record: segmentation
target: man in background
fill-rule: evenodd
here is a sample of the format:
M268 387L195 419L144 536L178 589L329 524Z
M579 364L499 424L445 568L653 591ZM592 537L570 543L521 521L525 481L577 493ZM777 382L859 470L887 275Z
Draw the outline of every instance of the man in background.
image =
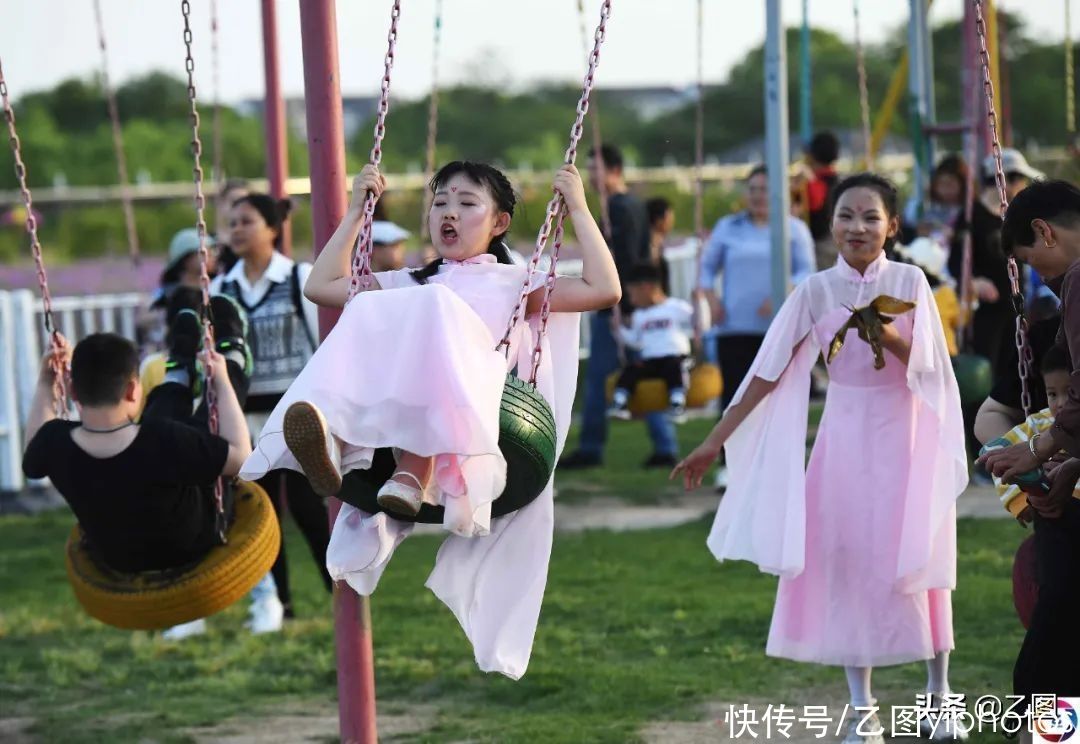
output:
M623 299L619 307L620 314L628 318L632 310L625 283L635 265L650 262L650 233L648 215L644 203L630 192L624 176L624 162L621 150L610 144L604 144L598 152L590 151L588 166L590 182L594 189L606 195L611 232L606 236L623 286ZM590 354L586 370L581 432L577 449L560 460L559 467L563 469L577 469L601 466L608 433L606 379L622 366L612 324L618 322L613 310L603 310L593 314L590 320ZM654 452L642 465L647 468L672 467L677 461L677 445L674 424L666 412L647 414L646 422Z

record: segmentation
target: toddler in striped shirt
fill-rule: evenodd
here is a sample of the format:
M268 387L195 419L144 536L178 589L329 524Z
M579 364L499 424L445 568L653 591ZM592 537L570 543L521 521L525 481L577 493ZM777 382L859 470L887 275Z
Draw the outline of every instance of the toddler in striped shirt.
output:
M987 444L984 451L1029 441L1049 430L1054 423L1056 412L1067 400L1071 367L1071 361L1067 352L1059 346L1053 346L1044 354L1040 367L1047 398L1048 407L1032 414L1021 424L1015 427L999 439ZM1025 524L1032 520L1025 491L1034 488L1045 488L1046 480L1042 470L1033 470L1020 478L1013 484L1003 482L996 476L994 480L1003 505L1012 515ZM1080 488L1074 491L1074 498L1080 498Z

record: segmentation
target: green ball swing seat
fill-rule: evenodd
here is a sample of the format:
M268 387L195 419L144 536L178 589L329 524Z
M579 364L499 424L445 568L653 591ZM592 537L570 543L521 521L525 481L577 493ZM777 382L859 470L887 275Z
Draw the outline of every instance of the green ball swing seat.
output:
M962 404L969 405L980 403L988 397L993 385L993 374L989 360L982 356L974 354L962 353L952 358L953 367L959 389Z
M499 446L507 464L506 485L503 492L492 504L491 517L504 516L529 504L540 495L551 478L556 458L556 426L551 406L533 385L511 374L507 376L501 400ZM378 491L394 473L396 462L391 449L383 448L375 451L371 468L351 471L344 476L338 499L370 514L385 511L377 502ZM425 503L416 515L410 516L389 512L395 519L407 522L441 524L444 518L444 507Z

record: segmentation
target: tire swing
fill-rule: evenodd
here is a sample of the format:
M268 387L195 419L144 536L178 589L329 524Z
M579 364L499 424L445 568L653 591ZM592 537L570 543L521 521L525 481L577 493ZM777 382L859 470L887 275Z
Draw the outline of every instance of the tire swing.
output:
M532 370L527 382L512 371L507 375L499 411L499 447L508 465L504 492L491 504L491 517L501 517L526 506L538 497L550 481L556 458L556 426L552 408L535 386L550 314L550 296L555 287L557 262L562 245L566 212L561 194L553 192L528 265L528 274L502 340L496 347L509 353L511 336L523 320L533 275L537 270L553 226L554 232L550 263L546 275L539 328L532 354ZM395 460L391 448L376 449L370 469L351 471L344 476L338 499L371 514L386 511L377 504L377 492L395 471ZM596 69L610 11L610 0L604 0L597 29L564 163L572 165L575 161ZM352 292L371 280L370 257L372 249L371 232L374 198L368 194L353 269ZM388 102L390 73L396 29L397 5L392 29L373 148L370 161L377 165L381 159L381 143ZM414 517L391 513L399 521L440 524L444 521L444 507L425 503Z
M698 0L696 21L697 39L696 55L697 75L697 92L695 110L694 232L698 239L694 288L700 286L701 259L706 238L703 213L704 114L703 31L703 1ZM686 389L686 409L703 409L721 396L723 390L722 377L718 366L709 362L695 360L689 370ZM669 410L669 393L666 383L660 379L643 379L638 384L628 404L629 412L636 417ZM701 342L701 328L708 328L707 311L701 310L701 302L694 298L695 318L695 338ZM608 404L612 402L619 373L615 372L607 378L605 385Z
M65 561L68 578L77 599L87 614L104 623L118 628L136 630L156 630L206 617L225 609L248 594L271 568L280 550L280 529L271 503L265 492L255 483L239 482L235 488L235 519L228 531L228 541L216 546L194 566L178 570L130 574L114 572L104 565L86 543L79 527L73 526L65 550Z
M686 401L686 409L704 408L722 395L722 380L719 368L715 365L707 362L693 364L689 372ZM661 379L644 379L639 382L629 403L628 408L634 417L668 410L670 406L667 384ZM609 403L613 400L614 391L619 374L615 372L606 379L606 390Z
M248 593L269 570L280 548L280 530L270 501L263 489L252 483L239 484L235 499L235 519L227 531L221 481L214 486L220 544L195 565L161 572L122 573L109 570L88 546L78 525L73 528L64 551L67 574L77 600L91 617L118 628L155 630L205 617L227 607ZM58 365L59 336L52 319L51 298L24 165L6 85L0 66L0 93L21 192L28 216L27 223L44 309L44 323ZM200 239L207 233L202 212L200 153L194 86L191 82L190 34L185 3L185 34L188 39L189 96L191 101L194 142L197 223ZM210 325L206 244L200 240L203 294L203 312L207 348L213 347L213 329ZM54 399L57 417L66 418L69 409L63 371L54 366ZM217 432L217 406L213 393L211 370L207 367L206 392L211 432Z

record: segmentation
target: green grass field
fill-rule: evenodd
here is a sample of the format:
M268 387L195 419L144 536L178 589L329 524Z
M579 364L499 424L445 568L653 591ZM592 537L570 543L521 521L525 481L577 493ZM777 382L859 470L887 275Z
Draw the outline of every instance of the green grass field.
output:
M664 498L674 496L682 492L681 486L668 481L669 469L645 470L639 466L651 455L651 446L644 421L625 422L618 421L610 423L605 466L581 471L558 472L556 480L559 501L574 502L598 496L615 496L628 502L642 504L661 503ZM715 418L693 418L677 428L680 453L684 456L703 441L715 424ZM809 412L810 442L821 417L822 405L812 401ZM578 429L576 425L571 430L568 438L567 453L575 446L578 440Z
M467 643L452 617L422 586L440 539L433 537L412 538L400 549L373 600L377 683L383 712L407 712L415 706L434 711L431 728L409 741L634 742L646 722L662 720L698 720L707 701L812 703L844 700L845 690L839 670L767 659L763 652L776 581L746 565L716 564L703 546L708 524L703 521L682 527L637 533L595 532L557 535L545 604L530 670L520 683L477 672ZM117 632L81 614L65 581L61 549L72 520L62 511L35 517L7 517L0 520L0 718L33 718L32 733L44 742L190 742L189 730L239 716L268 717L280 711L329 710L335 699L334 654L329 604L298 534L288 530L299 617L280 635L252 637L243 630L245 602L212 619L210 634L173 645L148 632ZM1010 686L1011 667L1022 633L1011 606L1009 579L1012 553L1023 533L1007 519L960 523L960 587L955 596L957 648L952 664L953 689L970 694L1007 692ZM920 664L875 671L875 691L886 703L911 704L925 680Z

